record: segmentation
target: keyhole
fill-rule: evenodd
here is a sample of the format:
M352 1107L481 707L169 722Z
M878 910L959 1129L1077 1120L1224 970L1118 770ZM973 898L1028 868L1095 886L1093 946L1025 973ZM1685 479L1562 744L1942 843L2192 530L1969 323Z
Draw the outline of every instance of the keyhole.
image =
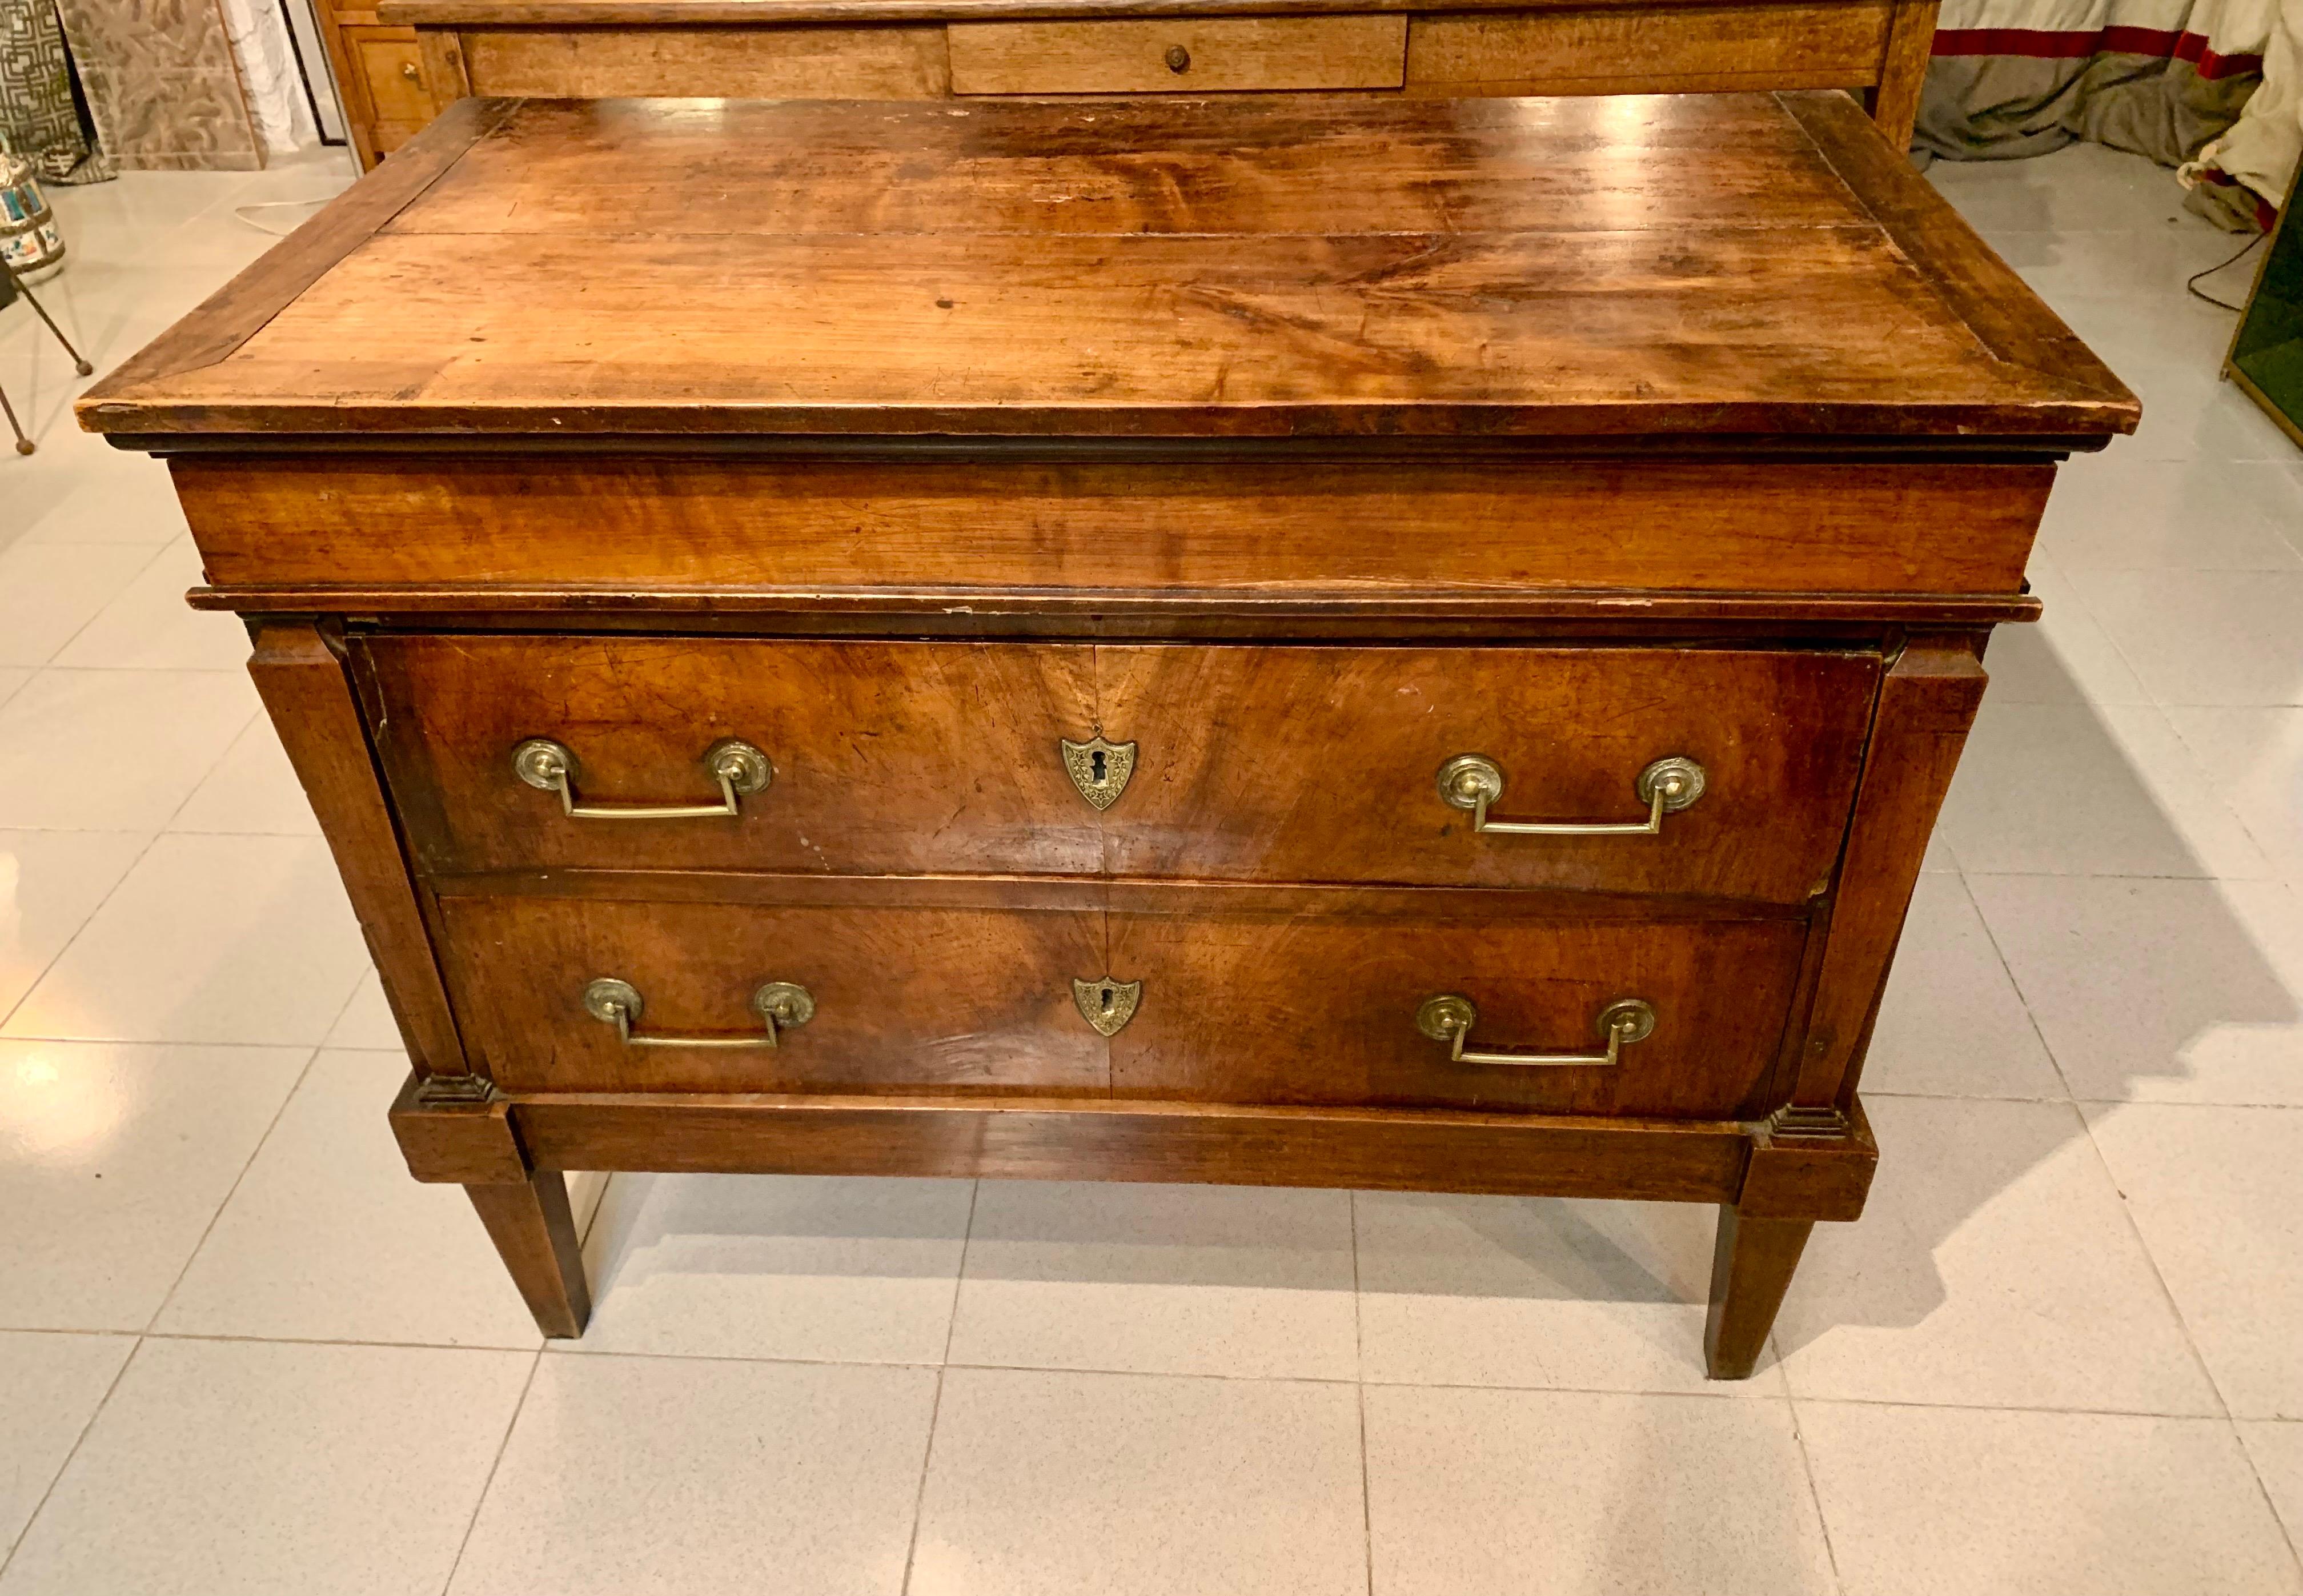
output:
M1099 994L1102 1011L1108 1014L1112 1010L1115 993L1115 989L1108 984L1100 989Z
M1094 782L1100 785L1107 780L1107 756L1103 750L1095 750L1091 755L1092 778Z

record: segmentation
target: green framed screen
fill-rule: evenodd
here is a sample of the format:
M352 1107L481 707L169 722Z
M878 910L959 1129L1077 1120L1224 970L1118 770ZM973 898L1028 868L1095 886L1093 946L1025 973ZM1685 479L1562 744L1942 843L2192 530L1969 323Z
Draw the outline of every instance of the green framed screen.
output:
M2291 435L2303 443L2303 221L2299 221L2295 192L2291 190L2268 247L2268 253L2233 342L2228 361L2230 371Z

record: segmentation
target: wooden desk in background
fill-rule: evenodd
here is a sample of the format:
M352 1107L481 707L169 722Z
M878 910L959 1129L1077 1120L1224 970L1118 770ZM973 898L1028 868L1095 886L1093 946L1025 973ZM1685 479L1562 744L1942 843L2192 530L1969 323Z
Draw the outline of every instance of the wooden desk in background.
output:
M1461 97L1843 88L1857 93L1895 148L1909 144L1939 0L321 0L333 8L329 44L364 168L406 140L446 105L465 95L545 97L703 97L925 99L978 96L1348 90L1393 97Z

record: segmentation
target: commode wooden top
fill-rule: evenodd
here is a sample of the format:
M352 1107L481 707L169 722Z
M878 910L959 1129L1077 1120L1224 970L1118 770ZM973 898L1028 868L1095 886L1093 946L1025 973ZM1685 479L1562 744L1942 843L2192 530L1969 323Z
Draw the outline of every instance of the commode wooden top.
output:
M2057 450L2133 428L2133 397L1889 148L1844 96L1822 92L1584 100L1390 101L1344 97L973 104L472 100L81 401L86 425L179 448L200 435L358 434L524 437L795 435L1282 439L1370 436L1500 441L1772 435L1817 441L1969 440Z

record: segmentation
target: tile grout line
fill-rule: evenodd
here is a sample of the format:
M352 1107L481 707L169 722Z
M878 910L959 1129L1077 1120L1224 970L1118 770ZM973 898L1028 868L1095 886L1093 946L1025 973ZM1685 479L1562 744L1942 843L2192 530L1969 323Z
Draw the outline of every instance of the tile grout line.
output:
M2220 798L2224 784L2209 766L2207 755L2187 737L2168 710L2174 708L2195 709L2239 709L2244 713L2273 714L2287 706L2162 705L2161 712L2177 742L2191 758L2211 790ZM2263 837L2258 835L2245 815L2225 800L2225 806L2237 826L2275 874L2266 879L2279 882L2292 893L2298 891L2288 878L2283 866L2274 862Z
M1362 1306L1357 1218L1356 1189L1346 1189L1353 1271L1353 1300L1354 1331L1354 1380L1362 1481L1363 1531L1365 1545L1365 1569L1368 1596L1374 1596L1375 1578L1372 1540L1371 1471L1367 1441L1367 1387L1363 1343Z
M2290 1554L2290 1562L2303 1573L2303 1550L2299 1550L2295 1534L2279 1511L2214 1371L2199 1349L2192 1327L2168 1284L2160 1263L2135 1217L2129 1197L2096 1137L2087 1114L2074 1103L2086 1140L2118 1198L2121 1210L2138 1244L2196 1364L2222 1410L2222 1420L2243 1459L2260 1500Z
M322 1043L314 1043L255 1144L218 1204L214 1208L192 1247L139 1335L140 1339L152 1332L205 1247L224 1212L227 1209L307 1079L322 1050ZM349 995L331 1026L339 1022L357 993L357 985L352 997Z
M2303 1573L2303 1546L2299 1546L2296 1529L2290 1527L2272 1497L2252 1449L2248 1444L2245 1434L2239 1429L2240 1420L2231 1419L2226 1421L2257 1488L2259 1498L2287 1548L2299 1573Z
M2083 1109L2075 1102L2071 1106L2086 1143L2115 1195L2121 1211L2162 1295L2162 1298L2174 1320L2197 1369L2214 1399L2225 1424L2235 1423L2228 1398L2200 1350L2193 1329L2165 1279L2164 1270L2135 1216L2128 1194L2095 1136L2094 1128Z
M212 776L228 756L232 747L264 711L260 705L224 741L215 757L187 789L184 797L159 826L150 832L144 846L85 916L52 958L46 962L21 995L0 1015L0 1040L27 1040L30 1038L9 1037L4 1034L7 1024L34 995L125 884L168 832L167 828L190 803L201 786ZM159 1043L153 1045L202 1045L190 1043ZM118 1041L112 1038L79 1038L68 1040L96 1041ZM198 672L208 675L222 674L218 672ZM357 984L352 992L357 994Z
M2064 1090L2063 1101L2076 1105L2078 1099L2058 1055L2042 1026L2032 1005L1980 903L1974 894L1965 870L1957 873L1961 892L1978 924L1981 926L2004 978L2023 1008L2026 1021ZM2050 1099L2023 1100L2054 1102Z
M40 1516L90 1433L142 1347L144 1339L139 1336L135 1338L122 1364L82 1426L16 1536L0 1554L0 1575L4 1575L14 1556L29 1538Z
M222 1215L231 1203L306 1079L321 1050L314 1044L281 1101L227 1190L210 1214L198 1237L138 1336L149 1336L204 1249Z
M1792 1423L1795 1445L1801 1457L1830 1568L1835 1589L1845 1596L1846 1580L1838 1562L1835 1547L1821 1500L1814 1466L1806 1439L1796 1398L1786 1377L1783 1398ZM1778 1348L1777 1367L1781 1370L1781 1355Z
M123 583L78 628L56 647L38 669L44 670L55 667L61 656L122 598L131 587L164 558L178 539L172 536L152 551L148 558L133 570Z
M475 1500L455 1554L441 1588L441 1596L446 1596L460 1569L485 1499L499 1471L510 1440L543 1363L545 1348L540 1345L533 1355L531 1365L505 1425L489 1468Z
M924 1513L924 1506L946 1376L949 1367L950 1350L956 1333L959 1295L965 1278L968 1248L972 1239L974 1219L983 1183L980 1177L972 1181L968 1211L963 1231L962 1249L955 1276L951 1309L941 1357L934 1367L934 1386L915 1497L913 1521L907 1539L906 1560L898 1587L898 1596L907 1596L911 1584Z

